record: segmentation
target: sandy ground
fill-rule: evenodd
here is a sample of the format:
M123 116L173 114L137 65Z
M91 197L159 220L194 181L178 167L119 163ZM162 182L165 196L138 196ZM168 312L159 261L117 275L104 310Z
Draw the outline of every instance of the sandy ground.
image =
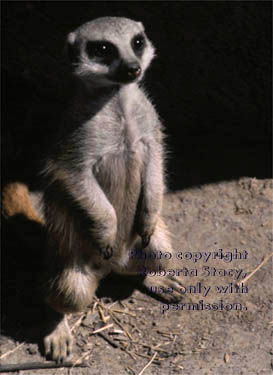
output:
M182 300L179 305L167 305L131 287L127 279L107 279L99 294L101 299L87 311L69 318L70 324L74 329L74 352L72 360L83 360L90 367L67 369L63 368L32 370L16 372L22 374L95 374L139 374L155 353L154 361L143 371L144 375L171 374L191 375L234 374L267 375L272 373L272 291L272 257L239 289L234 285L252 271L272 252L272 181L242 178L238 181L222 182L170 193L165 198L164 214L170 230L173 234L173 244L177 252L188 253L187 259L175 261L174 269L189 269L179 276L184 287ZM29 253L21 251L23 240L21 235L13 235L12 229L8 225L4 251L4 287L2 311L1 365L38 362L46 363L39 350L39 328L41 319L41 306L36 296L40 262L39 250L28 241ZM237 251L246 255L241 259L233 259L231 263L219 258L205 260L204 256L194 262L188 254L215 252L221 249L224 253ZM204 304L223 304L223 310L187 310L188 303L197 303L202 300ZM102 314L107 324L112 324L104 333L103 337L92 332L102 326ZM42 244L38 232L34 236L33 243ZM221 286L230 288L224 293L216 289ZM242 309L236 310L233 303L241 304Z

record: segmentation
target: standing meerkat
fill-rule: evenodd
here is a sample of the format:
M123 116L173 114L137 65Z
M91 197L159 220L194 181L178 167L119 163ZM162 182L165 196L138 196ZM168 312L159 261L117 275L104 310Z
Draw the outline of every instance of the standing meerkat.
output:
M44 201L47 242L44 289L49 310L47 320L49 329L44 338L45 353L57 361L63 361L72 350L72 337L64 314L84 310L91 301L101 279L111 271L130 274L138 274L141 266L151 271L168 267L168 260L155 256L159 251L173 254L170 238L161 216L161 212L164 189L164 154L162 126L154 107L139 84L154 55L154 48L146 35L142 24L126 18L112 17L103 17L84 24L68 35L67 49L71 62L76 85L75 94L70 106L64 116L54 143L48 153L43 174L45 181ZM162 284L173 287L174 293L168 298L177 298L179 284L167 278L148 275L143 282L147 288Z

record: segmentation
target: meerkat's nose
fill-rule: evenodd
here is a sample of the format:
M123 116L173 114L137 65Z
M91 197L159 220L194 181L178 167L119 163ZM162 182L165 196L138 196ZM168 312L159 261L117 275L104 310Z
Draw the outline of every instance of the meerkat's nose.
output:
M137 77L141 74L141 69L138 63L131 63L127 65L127 71L128 77L132 78L136 78Z
M113 77L115 81L126 84L132 82L141 75L141 68L138 62L132 61L134 62L122 62L119 66L115 72L115 74Z

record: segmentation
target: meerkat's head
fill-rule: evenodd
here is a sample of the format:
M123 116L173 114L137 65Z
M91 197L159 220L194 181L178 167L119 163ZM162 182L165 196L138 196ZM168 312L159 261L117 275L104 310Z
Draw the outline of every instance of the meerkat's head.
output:
M99 87L106 87L130 83L141 79L154 56L154 48L145 34L143 24L126 18L118 17L103 17L84 24L68 35L67 40L67 45L68 51L74 70L74 75L82 81L88 88Z

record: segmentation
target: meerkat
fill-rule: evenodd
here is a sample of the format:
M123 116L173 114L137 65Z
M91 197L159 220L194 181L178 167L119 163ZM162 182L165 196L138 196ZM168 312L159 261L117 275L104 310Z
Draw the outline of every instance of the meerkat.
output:
M112 271L124 274L138 274L141 266L150 271L168 268L168 259L154 256L158 252L173 253L170 237L161 215L163 196L165 190L164 171L164 139L161 122L153 105L147 96L140 83L155 54L154 47L146 35L142 23L119 17L103 17L84 24L67 36L67 52L70 59L75 85L75 94L57 132L55 141L49 148L42 174L45 184L43 195L44 218L47 235L47 247L45 263L44 286L45 299L48 306L47 321L47 331L44 336L45 354L58 362L62 361L72 352L72 337L64 314L82 311L90 304L101 279ZM148 276L142 282L147 289L154 285L170 285L175 293L164 297L175 298L179 297L179 282L165 278Z

